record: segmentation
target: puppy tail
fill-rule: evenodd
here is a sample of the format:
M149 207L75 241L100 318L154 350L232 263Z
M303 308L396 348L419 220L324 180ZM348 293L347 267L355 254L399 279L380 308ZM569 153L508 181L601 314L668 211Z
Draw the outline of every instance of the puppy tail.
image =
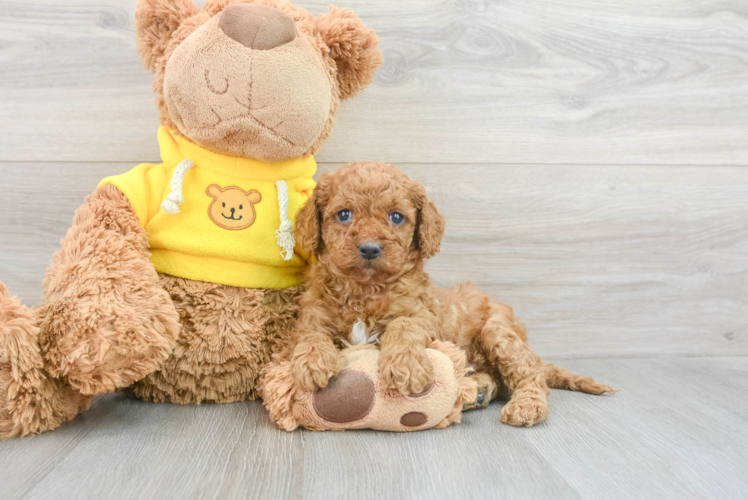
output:
M617 391L607 385L600 383L589 377L574 374L565 368L545 363L546 381L550 388L575 391L598 395L605 393L613 394Z

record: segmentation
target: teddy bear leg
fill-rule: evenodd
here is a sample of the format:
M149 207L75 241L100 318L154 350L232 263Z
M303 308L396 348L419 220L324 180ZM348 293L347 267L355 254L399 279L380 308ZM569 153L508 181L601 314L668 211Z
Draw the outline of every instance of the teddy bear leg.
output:
M301 288L265 289L240 288L161 275L161 286L170 293L183 325L173 353L157 370L132 386L134 396L148 401L187 404L206 402L223 403L257 399L261 369L268 366L272 349L290 330L298 309Z
M73 224L62 243L62 249L54 254L44 282L46 295L39 312L40 344L49 374L56 378L67 378L71 386L84 394L92 395L105 393L127 386L153 372L173 352L180 327L178 314L168 293L159 285L157 272L149 260L147 236L125 195L111 185L101 185L76 212Z
M4 439L38 433L56 428L64 422L72 419L80 412L88 409L91 397L82 395L63 380L51 378L45 370L38 341L39 329L33 313L10 294L4 284L0 282L0 439Z

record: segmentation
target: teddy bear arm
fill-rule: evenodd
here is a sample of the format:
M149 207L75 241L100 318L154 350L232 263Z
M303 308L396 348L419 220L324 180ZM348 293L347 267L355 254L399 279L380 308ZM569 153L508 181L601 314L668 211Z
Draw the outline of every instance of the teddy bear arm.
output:
M167 358L174 348L180 327L178 315L169 294L158 284L158 275L149 260L147 236L128 199L113 185L102 185L97 188L77 211L72 225L63 241L61 250L55 253L44 282L46 294L40 310L40 345L45 356L49 373L55 377L67 377L71 385L85 394L99 394L130 385L153 371Z

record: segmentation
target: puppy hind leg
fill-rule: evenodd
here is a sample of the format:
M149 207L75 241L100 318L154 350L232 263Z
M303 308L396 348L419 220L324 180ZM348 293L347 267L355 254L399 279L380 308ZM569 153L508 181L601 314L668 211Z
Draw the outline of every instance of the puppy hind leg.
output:
M546 419L549 413L547 397L550 392L546 382L546 374L543 361L532 352L521 336L522 332L515 331L515 322L513 316L500 305L491 305L492 313L479 334L480 342L491 365L499 371L506 389L512 394L511 398L501 411L501 421L507 424L517 426L532 426Z

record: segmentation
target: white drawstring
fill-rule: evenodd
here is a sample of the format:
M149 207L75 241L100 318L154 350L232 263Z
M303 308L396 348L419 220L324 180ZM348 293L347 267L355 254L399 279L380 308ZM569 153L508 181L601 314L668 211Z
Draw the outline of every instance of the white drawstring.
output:
M278 245L283 249L281 253L283 259L287 261L292 259L294 253L295 241L293 234L293 225L288 216L288 206L289 202L288 195L288 187L286 182L282 180L275 181L278 192L278 197L280 217L281 222L279 229L275 231L276 240Z
M180 213L179 205L184 203L183 193L182 192L184 177L187 171L194 166L194 162L188 159L184 159L175 169L171 182L171 191L161 205L165 212L169 214L176 214Z

